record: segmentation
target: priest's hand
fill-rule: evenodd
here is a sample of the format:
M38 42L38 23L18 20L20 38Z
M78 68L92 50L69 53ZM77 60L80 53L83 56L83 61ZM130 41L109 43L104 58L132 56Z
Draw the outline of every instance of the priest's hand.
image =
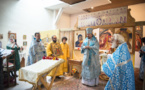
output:
M50 55L53 56L54 56L54 54Z
M3 56L2 59L5 59L6 57L7 56Z
M145 52L141 50L139 51L144 54Z
M110 49L107 54L112 54L113 52L113 48L110 48Z
M88 46L86 46L85 49L90 49L90 47Z

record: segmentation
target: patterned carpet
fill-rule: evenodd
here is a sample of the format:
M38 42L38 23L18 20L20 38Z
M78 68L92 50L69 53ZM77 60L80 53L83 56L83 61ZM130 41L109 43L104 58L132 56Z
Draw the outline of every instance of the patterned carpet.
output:
M54 85L53 85L51 90L104 90L105 84L106 86L107 81L104 81L100 79L99 81L99 85L94 87L90 87L82 84L81 81L82 80L77 78L71 77L67 78L69 79L64 79L64 78L60 80L56 80ZM135 84L136 90L142 90L143 84L143 80L142 82L139 78L139 69L134 68L136 69L134 69L135 75Z
M99 84L99 85L94 87L90 87L82 84L81 81L82 80L77 78L71 77L70 79L61 81L62 82L55 83L55 86L54 84L51 90L103 90L107 82L108 81L101 81L100 79Z

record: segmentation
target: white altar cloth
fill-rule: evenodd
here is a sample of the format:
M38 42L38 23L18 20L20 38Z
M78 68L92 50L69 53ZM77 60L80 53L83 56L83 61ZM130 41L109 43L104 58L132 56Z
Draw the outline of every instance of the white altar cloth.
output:
M19 80L22 81L26 81L32 84L37 86L37 83L39 79L39 76L43 76L41 75L48 73L53 69L65 61L62 59L58 59L60 60L41 60L29 66L24 67L19 70Z

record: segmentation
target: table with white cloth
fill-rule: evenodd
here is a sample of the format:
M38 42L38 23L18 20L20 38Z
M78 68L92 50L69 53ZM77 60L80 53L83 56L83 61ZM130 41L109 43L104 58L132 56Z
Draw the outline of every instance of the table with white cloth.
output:
M33 84L34 87L32 88L33 90L37 88L37 86L39 90L41 90L41 88L39 84L38 86L38 82L41 82L47 90L50 90L55 78L58 68L64 61L63 59L55 60L50 60L44 59L46 60L41 60L29 66L24 67L19 70L19 80L21 81L25 81L30 83ZM47 75L54 69L56 68L55 72L52 79L50 83L47 83L45 80Z

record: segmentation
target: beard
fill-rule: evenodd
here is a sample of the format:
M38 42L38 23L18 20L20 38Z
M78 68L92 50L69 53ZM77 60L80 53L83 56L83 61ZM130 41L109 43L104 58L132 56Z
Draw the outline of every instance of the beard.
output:
M116 48L117 47L117 43L118 42L114 41L113 40L111 48Z
M56 40L53 40L54 43L56 43Z

